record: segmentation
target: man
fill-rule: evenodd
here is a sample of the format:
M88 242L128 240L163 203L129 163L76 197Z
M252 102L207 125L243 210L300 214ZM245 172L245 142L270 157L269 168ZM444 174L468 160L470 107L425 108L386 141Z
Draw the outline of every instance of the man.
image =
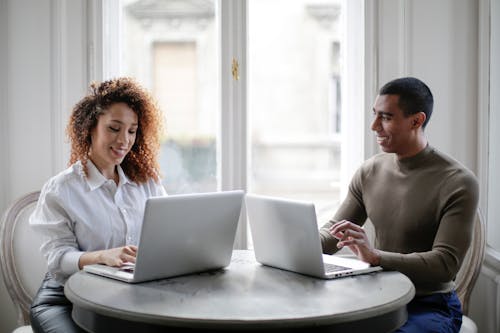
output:
M478 184L474 175L458 162L428 145L424 130L432 114L433 102L432 93L425 83L415 78L408 77L394 80L381 87L373 107L374 118L371 127L383 152L365 161L353 177L347 196L332 220L321 228L320 233L324 252L330 254L345 246L351 249L360 259L373 265L379 265L388 270L396 270L408 276L416 286L416 296L408 305L408 322L397 332L459 332L462 314L460 303L454 291L454 279L470 244L478 200ZM375 240L373 246L361 227L368 217L375 227Z

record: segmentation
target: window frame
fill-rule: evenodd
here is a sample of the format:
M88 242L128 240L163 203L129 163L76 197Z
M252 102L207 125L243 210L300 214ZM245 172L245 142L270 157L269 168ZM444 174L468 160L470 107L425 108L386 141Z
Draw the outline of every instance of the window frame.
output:
M220 41L219 50L219 74L220 92L219 101L220 117L218 122L217 155L219 185L217 190L226 190L241 189L246 191L248 187L248 172L250 165L250 155L247 104L247 25L248 5L247 0L218 0L216 4L216 10L220 20L217 21ZM350 147L343 149L341 172L341 197L345 196L346 189L355 170L366 157L372 155L375 150L366 117L366 101L372 102L374 96L372 85L365 83L360 89L359 82L372 82L374 70L374 56L372 52L374 33L368 33L376 21L372 18L375 12L375 5L365 4L363 0L343 1L342 5L345 9L348 25L344 19L344 42L350 38L355 43L344 43L350 56L346 57L341 76L347 78L346 72L351 71L350 80L343 81L342 100L346 108L351 110L350 115L354 115L351 121L344 121L347 117L343 118L343 142L348 142ZM120 0L110 0L106 1L90 0L88 4L88 31L89 47L88 76L90 80L101 80L120 75L120 14ZM245 208L243 208L235 242L235 249L246 249L248 244L248 235ZM230 72L233 59L237 60L239 65L239 79L235 80ZM365 25L365 16L369 18L369 24Z
M220 79L220 99L219 140L218 155L220 190L227 190L238 189L247 190L247 172L249 165L248 138L247 91L247 37L247 0L220 0L220 5L217 9L220 16L220 61L219 65ZM235 249L246 249L248 244L247 224L245 206L243 206L235 242ZM239 79L235 80L232 75L231 69L233 58L239 63ZM243 152L241 147L246 147Z

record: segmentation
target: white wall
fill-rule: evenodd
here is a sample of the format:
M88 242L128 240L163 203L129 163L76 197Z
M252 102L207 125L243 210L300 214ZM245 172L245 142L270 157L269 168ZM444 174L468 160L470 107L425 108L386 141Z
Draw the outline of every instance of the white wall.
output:
M82 96L93 69L89 64L87 45L92 28L86 25L89 2L56 0L0 0L0 151L2 158L0 165L0 211L4 210L7 204L22 194L40 188L47 178L64 167L65 152L55 148L54 142L60 142L64 136L65 121L72 105ZM406 75L414 75L427 82L435 95L435 112L427 130L430 143L463 163L477 173L477 80L478 58L477 51L478 3L482 0L406 0L374 0L369 6L374 8L370 18L374 23L375 48L366 54L374 60L370 75L374 80L372 87L379 87L390 79ZM10 332L15 326L15 315L4 285L0 282L0 332ZM489 318L476 318L483 321Z
M50 104L50 61L51 51L49 47L51 43L50 28L50 6L48 0L38 1L8 1L8 16L7 51L8 62L7 75L8 79L7 92L7 130L9 143L6 162L10 172L7 180L8 198L11 199L29 191L36 189L43 177L51 173L50 138L51 123Z
M49 47L50 43L49 26L49 1L20 1L1 1L2 25L1 48L4 54L2 58L2 89L3 93L1 107L2 141L1 152L2 160L1 187L4 194L3 206L21 194L36 189L50 173L50 139L50 111L49 102L50 92L48 83L50 63ZM0 288L0 300L2 311L0 318L0 332L9 332L15 325L16 314L2 281Z
M8 147L7 122L7 84L8 80L7 73L7 46L8 11L7 2L3 0L0 0L0 155L2 158L0 161L0 175L8 174L8 170L4 161L5 157L7 157L7 153L6 148ZM8 189L6 188L2 178L0 178L0 201L0 213L6 205L7 197L6 199Z
M478 176L482 189L481 207L484 213L487 207L486 189L488 181L485 169L488 148L481 145L488 145L488 138L479 130L488 131L488 121L482 119L488 116L484 109L485 102L478 98L487 95L479 89L488 89L488 79L484 73L484 54L488 52L488 36L484 36L489 29L489 20L489 1L451 0L384 0L377 1L378 5L375 15L377 32L376 77L380 85L395 77L408 75L420 78L426 82L433 92L435 102L434 113L426 130L430 144L454 157L468 167ZM484 265L470 301L470 316L476 323L480 333L500 333L500 303L498 299L500 292L500 274L498 261L488 249L487 260ZM499 54L492 54L491 64L495 64ZM498 43L492 42L492 50L496 49ZM490 141L495 133L490 129Z
M4 26L2 37L2 48L5 54L1 65L5 72L2 76L3 80L5 98L0 106L5 139L2 146L3 163L6 172L2 180L2 187L7 193L1 208L14 199L26 193L40 188L46 179L65 166L67 157L67 150L53 144L63 142L66 120L72 106L85 91L88 73L87 66L87 44L85 20L86 6L85 1L73 1L68 4L63 0L21 0L17 1L2 0L2 14L6 19L1 21Z
M415 0L409 1L385 0L380 2L378 17L379 26L378 61L378 78L379 86L394 78L402 76L414 76L421 79L428 84L433 93L435 102L433 115L426 130L430 144L451 155L463 163L472 170L476 172L477 121L476 123L477 95L477 25L478 1L462 0Z
M43 0L0 0L0 189L0 210L2 214L11 202L25 193L40 189L46 180L56 172L65 167L68 149L52 143L63 142L66 121L71 107L85 92L89 74L87 63L87 30L86 23L87 1ZM16 325L16 314L2 280L0 284L0 332L10 332Z
M8 163L8 153L7 149L9 145L8 138L8 126L7 97L8 93L7 86L8 81L7 72L8 65L7 62L8 56L7 52L8 28L9 24L8 5L7 1L2 0L0 3L0 157L0 212L3 212L3 208L7 205L9 194L9 190L5 181L9 172ZM0 284L0 305L2 309L2 313L0 316L0 332L8 332L14 327L16 315L15 310L10 301L8 293L2 281Z

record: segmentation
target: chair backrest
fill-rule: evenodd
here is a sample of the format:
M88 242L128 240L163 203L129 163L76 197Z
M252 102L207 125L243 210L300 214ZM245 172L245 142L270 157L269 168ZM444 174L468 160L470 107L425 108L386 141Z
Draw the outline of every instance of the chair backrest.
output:
M474 223L471 244L464 259L460 269L455 279L456 287L456 291L462 305L462 310L465 315L468 315L468 310L470 295L479 275L483 261L484 261L486 240L485 233L485 227L481 213L478 209ZM370 240L374 243L375 235L373 224L368 219L364 226L364 227Z
M17 309L18 315L18 325L24 325L29 324L29 312L30 306L47 270L47 266L46 261L40 252L40 247L42 243L42 238L31 230L29 224L29 217L34 209L38 200L40 192L36 191L28 194L18 199L8 208L3 217L2 223L0 227L0 244L1 248L0 257L4 282L12 300Z
M457 294L462 304L463 314L468 315L468 310L470 295L479 275L483 261L484 261L486 240L485 235L485 228L482 216L479 210L477 211L475 222L474 220L473 232L471 244L459 270L455 280Z

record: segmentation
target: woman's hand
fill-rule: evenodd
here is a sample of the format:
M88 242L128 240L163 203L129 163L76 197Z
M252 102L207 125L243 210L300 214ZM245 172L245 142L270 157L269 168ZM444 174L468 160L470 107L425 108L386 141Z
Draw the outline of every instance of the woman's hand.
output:
M86 265L99 263L100 264L105 264L105 265L118 267L123 265L124 263L129 262L135 263L137 251L137 246L131 245L109 249L84 253L79 260L79 268L82 269Z
M380 265L380 256L378 252L371 244L363 228L347 220L343 220L333 225L330 229L330 234L338 240L337 246L339 249L346 246L361 260L375 266Z

